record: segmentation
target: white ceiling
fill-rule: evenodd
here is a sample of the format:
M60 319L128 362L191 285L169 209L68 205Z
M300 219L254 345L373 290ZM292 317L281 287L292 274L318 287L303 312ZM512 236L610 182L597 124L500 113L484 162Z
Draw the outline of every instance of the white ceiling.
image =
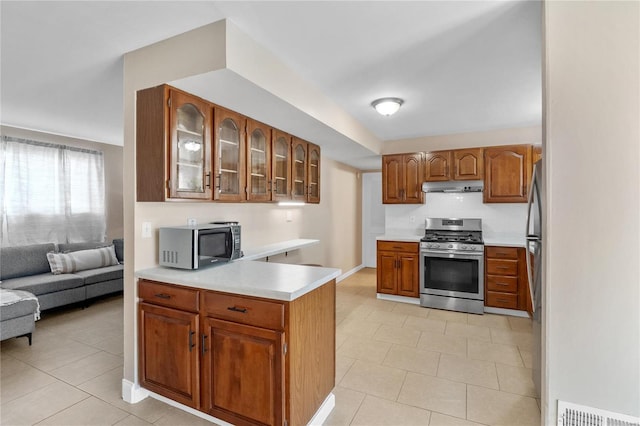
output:
M536 125L541 124L541 3L536 1L385 1L325 1L195 2L173 1L145 2L122 1L118 2L32 2L3 0L0 4L1 22L1 123L114 144L123 144L122 74L124 53L226 17L326 95L380 139L385 140ZM381 117L369 106L372 100L385 96L402 97L406 102L393 117ZM356 147L350 154L366 156L372 154Z

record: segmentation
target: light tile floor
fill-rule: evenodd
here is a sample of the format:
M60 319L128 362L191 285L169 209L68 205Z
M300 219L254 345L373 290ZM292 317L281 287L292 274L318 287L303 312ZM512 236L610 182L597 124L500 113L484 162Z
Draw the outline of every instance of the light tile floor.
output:
M490 315L481 316L422 308L407 304L377 300L375 296L375 269L364 269L338 284L337 296L336 373L336 406L326 423L330 425L540 425L540 414L531 379L531 322L527 319ZM45 313L36 324L33 346L29 347L25 338L5 340L0 346L0 424L4 426L23 425L211 425L206 421L150 398L132 406L121 399L123 352L123 307L121 295L99 300L86 309L74 308Z

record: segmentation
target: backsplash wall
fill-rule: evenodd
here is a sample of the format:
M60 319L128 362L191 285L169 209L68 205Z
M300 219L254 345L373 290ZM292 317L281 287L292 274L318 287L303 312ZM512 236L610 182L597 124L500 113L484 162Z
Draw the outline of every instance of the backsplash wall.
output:
M484 238L496 238L502 236L520 238L524 240L526 223L527 209L527 203L493 203L483 204L482 199L482 193L426 193L424 205L385 205L385 233L390 234L400 233L404 234L409 233L419 235L424 235L424 218L482 218ZM414 217L414 223L410 220Z

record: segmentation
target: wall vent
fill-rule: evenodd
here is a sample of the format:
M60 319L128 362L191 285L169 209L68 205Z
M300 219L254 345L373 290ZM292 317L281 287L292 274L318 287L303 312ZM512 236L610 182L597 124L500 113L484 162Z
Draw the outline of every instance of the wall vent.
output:
M640 426L640 418L612 412L591 407L584 406L563 401L558 401L558 415L557 426Z

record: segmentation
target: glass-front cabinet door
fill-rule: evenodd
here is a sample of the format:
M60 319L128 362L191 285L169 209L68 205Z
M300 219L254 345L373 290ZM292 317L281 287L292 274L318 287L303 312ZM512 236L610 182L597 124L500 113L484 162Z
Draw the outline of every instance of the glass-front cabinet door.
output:
M216 107L214 112L216 136L215 141L215 153L214 162L216 181L214 192L214 199L224 201L241 201L246 199L245 170L245 140L246 118L240 114L221 108Z
M308 143L308 170L307 174L308 184L307 202L312 203L320 203L320 147L314 144Z
M290 176L291 164L291 136L276 129L273 129L272 156L272 200L275 201L290 199L291 191L291 180Z
M271 128L252 119L247 119L247 126L247 199L251 201L269 201L271 197Z
M292 200L306 201L307 167L307 142L294 137L292 144Z
M211 143L210 128L212 109L206 102L178 91L170 90L170 116L171 124L169 185L169 198L211 199L212 192L211 177Z

